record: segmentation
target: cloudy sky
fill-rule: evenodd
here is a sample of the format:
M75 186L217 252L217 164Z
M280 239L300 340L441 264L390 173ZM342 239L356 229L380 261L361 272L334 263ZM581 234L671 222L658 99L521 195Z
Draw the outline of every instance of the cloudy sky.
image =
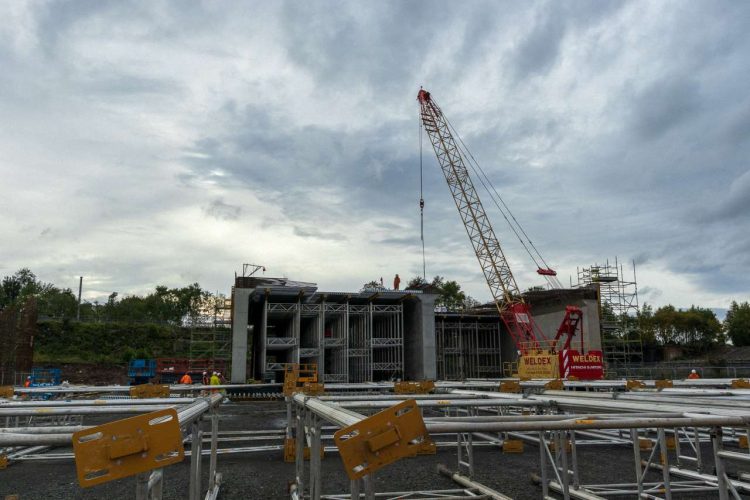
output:
M583 1L559 2L222 2L1 1L0 8L0 276L27 265L43 280L74 288L83 274L87 299L103 298L111 292L142 293L157 284L177 286L197 281L208 289L227 292L243 262L265 264L268 275L317 282L323 290L354 290L370 279L420 275L418 93L420 85L430 90L549 263L566 283L579 267L620 258L629 276L636 261L641 303L726 307L730 300L750 297L750 2ZM477 299L490 296L432 151L424 149L426 272L458 280ZM487 207L522 289L540 283L533 267L499 215Z

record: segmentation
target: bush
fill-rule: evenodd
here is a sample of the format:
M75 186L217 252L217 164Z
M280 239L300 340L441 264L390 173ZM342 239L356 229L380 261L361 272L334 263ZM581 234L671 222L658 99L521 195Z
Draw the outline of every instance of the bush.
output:
M39 322L35 342L35 361L53 362L123 363L138 358L175 357L187 357L188 353L181 348L189 337L189 329L158 324L102 323L79 323L66 320L60 321L49 320Z

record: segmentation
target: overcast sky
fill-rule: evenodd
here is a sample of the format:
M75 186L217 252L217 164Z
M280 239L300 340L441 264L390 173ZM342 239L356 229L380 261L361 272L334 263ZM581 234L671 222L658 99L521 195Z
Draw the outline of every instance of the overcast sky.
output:
M197 281L206 288L227 293L243 261L267 266L266 275L317 282L322 290L358 290L366 280L420 275L418 105L415 98L421 84L430 91L563 283L575 278L576 268L619 258L629 277L636 262L641 303L726 307L730 301L750 299L750 1L545 2L222 2L20 1L0 1L0 276L28 266L42 279L71 289L85 275L84 297L100 300L111 292L142 293L159 284L178 286ZM458 280L471 295L483 301L490 296L432 150L424 149L426 273ZM522 289L541 283L532 264L496 211L488 210Z

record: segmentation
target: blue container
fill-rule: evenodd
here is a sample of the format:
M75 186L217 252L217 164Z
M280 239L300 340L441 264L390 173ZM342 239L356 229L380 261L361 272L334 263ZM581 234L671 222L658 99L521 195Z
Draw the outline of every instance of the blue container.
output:
M61 370L57 368L33 368L31 375L31 387L46 387L61 385Z
M135 359L130 361L128 369L128 377L133 378L153 378L156 374L156 360L152 359Z

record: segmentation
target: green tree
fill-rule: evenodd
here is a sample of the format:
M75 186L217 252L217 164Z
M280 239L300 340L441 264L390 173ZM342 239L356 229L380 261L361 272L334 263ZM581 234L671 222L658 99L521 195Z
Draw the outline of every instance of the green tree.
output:
M722 326L711 309L692 305L689 310L679 311L677 326L682 336L682 345L701 352L707 350L713 346L723 341Z
M43 289L38 295L38 306L40 315L53 318L75 318L77 311L77 298L70 289L62 289L52 286Z
M733 301L724 321L724 330L735 346L745 346L750 345L750 303L746 302L738 303Z
M636 329L641 339L642 344L653 346L657 344L656 328L655 327L653 317L653 307L645 302L636 315Z
M423 277L419 276L415 276L409 280L405 289L408 290L420 289L428 285L428 283Z
M382 287L379 281L375 280L372 280L372 281L365 283L360 290L360 291L373 290L379 290L384 287Z
M721 324L711 309L693 306L686 310L678 309L671 305L663 306L651 314L651 306L644 305L638 317L642 340L647 344L653 340L662 345L678 345L689 349L695 352L702 352L716 345L724 342L724 338Z
M451 280L443 283L443 284L439 289L439 296L436 301L436 305L441 305L446 307L447 309L452 310L463 309L466 298L465 292L461 291L461 286L455 281Z
M22 268L12 275L4 277L0 286L0 309L8 305L25 301L28 297L36 297L39 315L43 317L66 318L74 317L76 312L77 300L70 289L60 289L52 284L40 281L30 269Z

